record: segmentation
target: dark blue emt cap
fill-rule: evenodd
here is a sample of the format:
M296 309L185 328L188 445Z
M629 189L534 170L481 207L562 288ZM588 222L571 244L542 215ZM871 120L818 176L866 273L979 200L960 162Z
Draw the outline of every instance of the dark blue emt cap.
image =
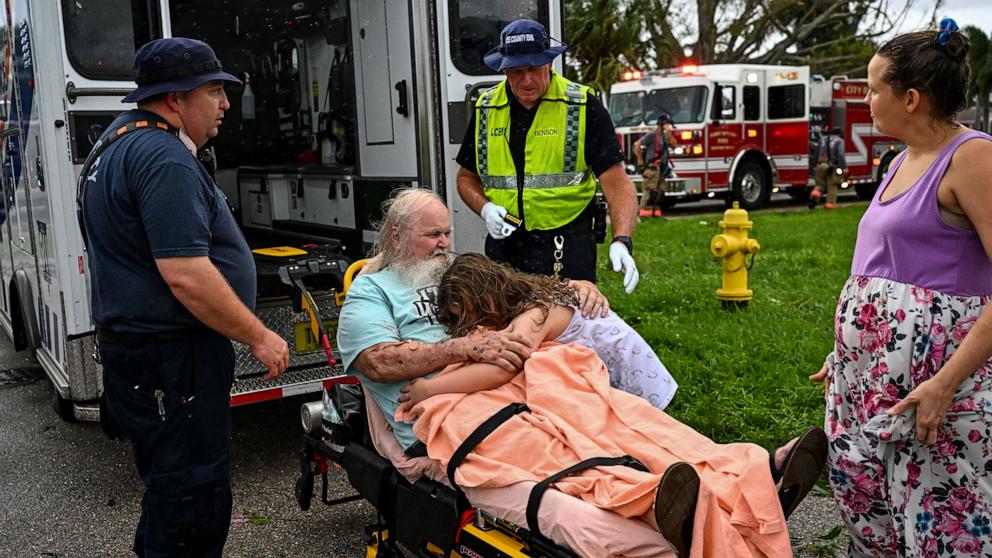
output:
M127 103L138 102L163 93L190 91L209 81L220 80L241 84L241 80L230 74L222 71L222 66L212 48L205 42L188 38L175 37L154 40L140 47L135 56L136 82L139 86L121 101Z
M500 33L500 45L485 55L484 62L495 71L502 71L509 68L522 67L538 67L547 64L567 49L567 45L555 40L559 44L551 47L551 39L543 25L533 20L527 19L518 19L506 25Z

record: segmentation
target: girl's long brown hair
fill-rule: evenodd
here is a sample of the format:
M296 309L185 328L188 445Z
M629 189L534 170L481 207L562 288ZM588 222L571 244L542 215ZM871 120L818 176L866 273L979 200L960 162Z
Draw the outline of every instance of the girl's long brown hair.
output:
M543 315L542 322L546 319L551 305L578 305L578 293L565 282L556 278L522 273L479 254L465 254L457 257L442 277L438 288L437 305L437 318L451 336L465 336L480 325L500 329L505 328L515 317L532 308L541 308ZM457 316L451 312L452 305L456 305L460 311Z

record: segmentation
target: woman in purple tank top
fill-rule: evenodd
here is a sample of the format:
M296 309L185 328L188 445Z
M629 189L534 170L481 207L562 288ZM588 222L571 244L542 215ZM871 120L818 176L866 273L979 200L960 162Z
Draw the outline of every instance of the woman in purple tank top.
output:
M960 126L955 116L965 105L969 71L967 63L968 41L951 19L943 20L940 30L904 34L883 45L868 64L868 98L875 126L882 133L901 139L908 147L893 164L860 222L851 275L840 295L835 320L835 346L820 372L810 378L827 382L826 430L829 438L830 482L851 536L851 556L891 557L992 556L992 313L984 311L992 293L992 137Z

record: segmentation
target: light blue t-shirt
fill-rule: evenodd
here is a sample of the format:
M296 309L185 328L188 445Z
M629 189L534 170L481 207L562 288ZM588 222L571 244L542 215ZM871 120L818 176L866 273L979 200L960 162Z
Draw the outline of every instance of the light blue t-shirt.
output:
M408 448L417 441L410 424L396 422L393 417L401 394L399 390L410 382L382 383L371 381L352 366L355 359L361 352L377 344L413 340L425 343L436 343L449 337L436 318L436 285L416 290L409 287L399 274L387 269L373 274L360 276L352 283L340 313L337 337L337 343L346 373L356 375L383 411L401 447Z

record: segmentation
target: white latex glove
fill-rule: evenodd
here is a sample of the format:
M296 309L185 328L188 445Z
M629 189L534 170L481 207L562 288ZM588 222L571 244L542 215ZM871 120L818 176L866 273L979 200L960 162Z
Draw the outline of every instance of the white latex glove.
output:
M507 209L492 202L488 202L483 207L480 213L486 224L488 233L493 239L498 240L506 238L512 231L507 232L508 227L502 218L508 213Z
M615 272L624 271L624 278L623 282L626 294L630 294L634 290L639 280L639 273L634 260L624 244L615 242L610 245L609 256Z

